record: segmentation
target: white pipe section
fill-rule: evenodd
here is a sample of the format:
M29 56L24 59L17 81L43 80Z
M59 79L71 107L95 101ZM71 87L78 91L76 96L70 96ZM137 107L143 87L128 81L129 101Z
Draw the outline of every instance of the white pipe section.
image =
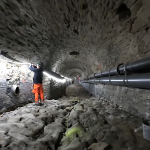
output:
M57 82L61 82L62 83L66 82L66 79L60 79L55 77L48 73L44 71L43 70L43 74L50 78L55 80Z

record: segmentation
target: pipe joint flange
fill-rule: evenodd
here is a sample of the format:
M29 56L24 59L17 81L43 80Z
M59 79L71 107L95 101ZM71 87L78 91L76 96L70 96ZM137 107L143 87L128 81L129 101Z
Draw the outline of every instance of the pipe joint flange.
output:
M102 72L100 72L101 74L99 78L99 81L102 85L103 83L101 81L102 76Z
M93 84L95 84L95 74L97 73L94 73L94 79Z
M127 76L128 71L127 73L127 64L124 64L124 72Z
M110 76L111 78L110 74L110 70L112 69L109 69L109 83L112 84L111 81Z
M124 68L124 73L125 71L124 79L124 83L126 87L129 87L127 76L127 70L126 72L127 68L126 69L127 65L125 63Z
M117 72L120 76L121 74L121 73L119 69L120 66L125 64L121 63L117 66Z
M95 77L96 73L94 73L94 78L97 78Z

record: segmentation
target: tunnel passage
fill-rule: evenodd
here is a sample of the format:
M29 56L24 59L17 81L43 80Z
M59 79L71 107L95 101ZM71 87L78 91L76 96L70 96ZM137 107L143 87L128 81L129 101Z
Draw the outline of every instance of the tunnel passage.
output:
M12 1L8 0L2 0L0 3L0 13L1 17L0 22L0 45L1 55L8 59L25 63L43 61L47 70L55 72L72 80L76 80L79 75L81 79L86 79L89 75L109 69L121 63L130 62L149 55L149 12L150 3L146 0L129 1L117 0L108 1L110 0L101 1L99 0L92 1L88 0L73 1L67 0L58 1L60 0L49 0L45 1L41 0ZM144 114L148 109L147 101L149 95L147 90L139 93L136 89L123 88L115 86L106 86L98 85L94 86L88 85L85 88L89 87L91 93L100 97L103 96L110 100L112 99L124 107L127 111L134 110L133 113L138 111L140 114ZM46 79L45 85L46 97L52 97L48 92L50 88L57 91L61 85L56 83L50 83L50 81ZM27 74L26 78L30 78L31 82L31 75ZM139 109L141 102L143 107ZM141 97L142 101L135 96ZM95 90L96 87L102 90ZM125 99L131 99L128 101ZM138 105L136 102L137 99Z
M13 113L14 118L7 121L7 115L0 119L4 123L2 132L0 132L5 139L3 142L0 138L0 141L5 150L7 145L12 150L17 144L12 139L16 139L23 145L29 148L34 145L41 147L40 142L44 148L54 149L59 147L64 150L63 145L57 145L60 141L65 130L78 122L84 126L76 129L81 129L83 134L85 131L89 133L94 132L94 139L84 140L83 135L77 134L74 143L79 143L78 149L104 146L107 149L119 149L123 148L130 149L149 149L148 143L144 141L141 132L135 143L140 143L138 146L134 144L135 138L133 138L134 129L139 127L142 123L141 118L145 118L149 119L150 111L150 97L149 90L114 85L83 83L78 81L78 77L83 80L90 76L110 69L120 64L135 61L150 55L150 35L149 31L150 25L150 15L149 11L150 5L150 1L146 0L132 0L128 1L120 0L75 0L0 0L0 6L0 59L0 107L1 113L4 113L6 108L10 106L18 106L19 103L28 102L33 102L33 95L31 91L33 87L33 73L28 70L28 66L23 63L33 63L44 62L44 69L48 72L52 71L58 74L66 80L65 82L59 82L51 78L45 77L43 81L45 99L58 99L66 94L66 87L77 86L79 91L70 91L74 94L85 94L85 90L96 97L88 100L84 99L80 106L77 105L77 111L74 109L73 102L66 103L64 102L71 100L66 98L62 105L57 101L48 101L48 109L39 109L28 103L27 108L21 109L22 113L27 112L24 117L16 116L15 111ZM56 137L53 144L46 135L49 129L55 135L61 135ZM19 85L19 89L14 90L18 94L14 96L9 89L14 85ZM97 142L105 141L104 145L90 145ZM118 148L116 143L119 139L122 145ZM120 127L114 127L118 122L116 121L121 121ZM71 80L81 85L71 85ZM11 131L9 123L15 123ZM56 111L59 110L59 114L53 112L49 112L51 109ZM25 131L23 123L27 122L27 128ZM61 132L56 132L55 127L59 127ZM32 143L27 143L30 141L29 134L33 139ZM68 127L67 124L67 116L70 116ZM141 117L130 123L136 116ZM111 109L116 107L121 109L121 111ZM31 120L36 118L38 114L38 122ZM37 129L33 128L32 124L37 124ZM23 64L13 64L12 61L15 62ZM19 130L18 135L13 132ZM85 89L79 90L82 85ZM102 123L100 126L98 120L98 118ZM101 133L96 138L97 132ZM5 121L8 125L5 129ZM38 133L42 133L42 139ZM116 140L111 144L112 139ZM125 126L121 125L128 122ZM30 111L34 113L29 115ZM106 104L105 108L102 104ZM43 117L40 113L44 113ZM19 141L20 137L23 141ZM59 108L66 108L64 110ZM126 111L125 115L123 111ZM31 118L28 120L25 118ZM127 117L128 121L125 120Z
M84 98L87 97L87 98L91 96L90 95L87 90L84 89L86 88L82 88L84 87L79 84L72 84L68 86L67 85L66 92L66 96L71 96L76 97L74 96L82 98L83 96Z
M85 79L89 76L94 74L114 67L121 63L127 63L149 55L149 12L149 8L150 4L149 1L143 0L132 1L114 0L110 1L108 0L102 1L98 0L94 1L86 0L75 1L63 0L62 1L56 0L49 0L45 1L41 0L28 0L24 1L22 0L18 1L2 0L0 3L0 13L1 17L0 22L0 45L1 55L6 59L17 61L24 63L34 62L35 64L40 61L44 62L46 70L55 72L72 80L76 80L80 76L81 80ZM137 112L144 115L145 112L149 113L148 108L149 91L145 90L139 91L136 89L125 88L114 86L92 85L88 84L84 87L89 90L89 92L98 97L105 97L106 99L113 100L120 105L124 106L126 110L131 111L135 114ZM52 95L57 96L57 93L64 95L65 93L62 85L46 79L44 83L47 98L53 97ZM25 85L28 80L32 81L32 77L29 72L25 76ZM50 89L55 92L56 94L49 94ZM24 100L32 97L30 96L24 96ZM2 101L8 98L6 94ZM7 80L7 77L2 77L2 79ZM139 107L142 103L142 108Z

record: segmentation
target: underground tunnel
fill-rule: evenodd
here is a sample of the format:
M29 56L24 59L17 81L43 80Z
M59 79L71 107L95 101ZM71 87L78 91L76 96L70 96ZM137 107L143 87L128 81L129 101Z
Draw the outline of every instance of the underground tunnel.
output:
M0 150L103 150L150 150L150 29L150 0L57 0L1 0L0 3L0 102ZM41 70L44 99L44 105L35 105L35 96L32 92L34 88L34 72L28 68L43 61L42 72Z

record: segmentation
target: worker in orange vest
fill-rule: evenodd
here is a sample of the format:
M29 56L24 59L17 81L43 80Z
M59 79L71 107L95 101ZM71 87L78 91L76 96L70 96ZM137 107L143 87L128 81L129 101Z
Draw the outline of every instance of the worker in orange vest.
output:
M80 81L80 76L78 76L78 80L80 83L81 79Z
M34 67L34 64L31 64L29 68L30 70L34 72L33 82L34 86L33 84L33 89L32 91L35 95L35 105L40 106L40 105L44 105L44 100L43 87L42 83L43 75L43 62L39 62L36 67L35 65ZM40 102L39 99L39 94L40 96Z

